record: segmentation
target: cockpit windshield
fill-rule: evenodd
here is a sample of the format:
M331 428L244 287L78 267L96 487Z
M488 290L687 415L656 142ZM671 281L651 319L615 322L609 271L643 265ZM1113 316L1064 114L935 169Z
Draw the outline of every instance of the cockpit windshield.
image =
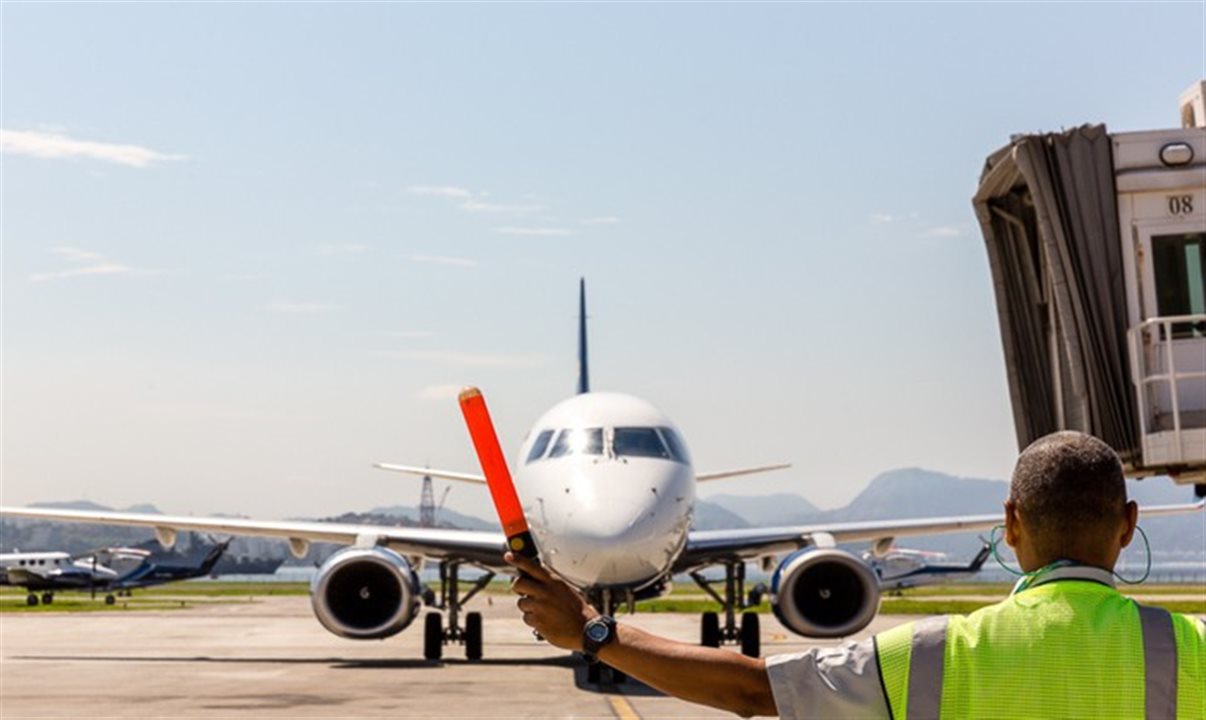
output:
M546 429L540 432L534 442L525 463L530 463L542 457L546 451L552 438L554 431Z
M614 452L617 457L647 457L667 459L672 459L670 453L655 428L643 427L618 427L614 429L613 444Z
M659 430L669 449L672 459L685 464L690 464L690 456L683 441L676 431L669 427L660 427Z
M592 455L603 455L603 428L579 428L562 430L558 435L548 456L551 459L573 454Z
M668 427L618 427L614 428L575 428L556 430L550 429L539 431L524 462L531 463L544 459L552 459L573 455L599 456L606 454L614 458L634 457L657 458L689 465L690 460L683 442L674 430Z

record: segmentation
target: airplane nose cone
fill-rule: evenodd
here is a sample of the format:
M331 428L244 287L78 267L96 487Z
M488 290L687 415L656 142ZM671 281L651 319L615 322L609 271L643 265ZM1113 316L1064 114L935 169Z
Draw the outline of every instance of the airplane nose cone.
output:
M590 586L630 584L653 578L664 570L676 549L676 525L670 513L655 506L614 501L595 511L579 511L549 545L550 554L549 561L557 571L576 584Z
M521 477L527 484L525 512L543 558L553 570L578 587L637 586L657 579L667 571L685 541L694 492L689 466L639 458L628 462L595 460L539 464Z

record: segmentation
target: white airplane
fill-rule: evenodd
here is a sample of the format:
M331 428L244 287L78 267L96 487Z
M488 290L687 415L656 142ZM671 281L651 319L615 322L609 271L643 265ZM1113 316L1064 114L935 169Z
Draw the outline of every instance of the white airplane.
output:
M746 561L761 560L769 570L781 554L770 588L773 611L785 626L804 637L831 638L851 635L867 625L878 611L880 580L864 560L835 546L840 542L870 541L885 553L897 537L987 529L1004 521L1000 512L975 516L839 523L788 527L703 531L690 531L698 483L783 468L776 465L697 474L681 434L670 418L645 401L625 394L590 392L587 369L584 284L580 284L579 365L578 394L556 405L539 418L521 445L513 477L544 564L577 586L604 612L667 592L673 574L688 573L722 605L724 625L716 612L702 614L702 644L739 643L746 655L760 654L759 617L747 610L744 576ZM503 563L504 539L502 532L61 510L5 507L0 515L153 528L161 544L171 546L179 530L286 538L295 557L304 557L312 541L348 545L329 557L311 583L311 604L320 623L332 633L351 639L388 638L409 626L426 604L445 612L429 612L425 619L424 656L439 659L444 644L462 643L469 660L482 657L481 614L469 612L461 625L460 608L498 572L511 570ZM485 482L481 474L380 463L378 468L476 483ZM441 579L439 597L423 588L417 572L426 558L438 561ZM1144 517L1201 510L1200 504L1146 508ZM466 564L486 570L464 593L458 571ZM720 566L726 577L718 593L701 570Z

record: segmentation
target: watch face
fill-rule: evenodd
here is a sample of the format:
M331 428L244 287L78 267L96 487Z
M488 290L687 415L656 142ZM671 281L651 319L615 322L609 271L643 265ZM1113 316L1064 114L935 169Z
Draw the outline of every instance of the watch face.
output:
M606 624L602 623L591 623L586 629L587 636L594 642L600 642L608 637L610 630Z

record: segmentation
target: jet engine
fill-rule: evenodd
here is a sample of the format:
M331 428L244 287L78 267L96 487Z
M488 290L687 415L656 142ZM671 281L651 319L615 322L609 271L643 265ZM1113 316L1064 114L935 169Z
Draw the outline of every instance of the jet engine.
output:
M856 556L835 548L800 550L785 558L772 576L771 603L774 614L782 624L798 634L809 637L826 638L847 636L864 628L874 617L878 610L880 594L878 579L870 568Z
M382 547L343 549L332 555L320 568L311 583L311 600L316 617L326 629L339 636L352 639L379 639L393 636L408 626L418 613L420 606L421 585L417 575L405 558L393 551Z

